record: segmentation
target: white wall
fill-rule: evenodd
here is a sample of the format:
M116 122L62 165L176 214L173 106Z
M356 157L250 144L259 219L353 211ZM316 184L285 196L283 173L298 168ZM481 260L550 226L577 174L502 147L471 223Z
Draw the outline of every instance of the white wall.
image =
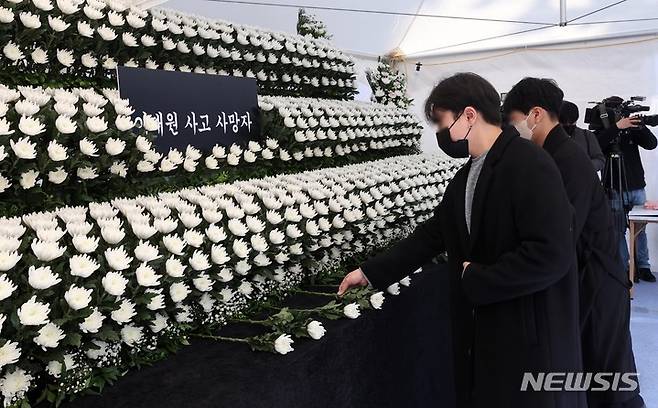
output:
M614 94L625 98L638 95L647 97L646 103L652 106L652 113L658 113L658 37L650 37L613 40L605 42L583 43L533 49L494 52L421 60L423 66L420 72L415 71L416 60L407 60L405 67L407 72L409 96L415 99L413 109L419 117L423 117L422 110L424 101L435 83L441 79L454 73L468 71L477 73L491 82L499 92L507 92L516 82L527 76L553 78L565 92L565 98L577 104L581 110L580 123L583 127L584 111L590 101L597 101ZM647 185L646 191L649 200L658 200L658 150L647 151L640 149L645 170ZM648 227L649 249L654 270L658 270L658 227L654 225ZM428 124L422 138L422 147L427 152L438 151L434 131ZM652 129L658 136L658 127Z

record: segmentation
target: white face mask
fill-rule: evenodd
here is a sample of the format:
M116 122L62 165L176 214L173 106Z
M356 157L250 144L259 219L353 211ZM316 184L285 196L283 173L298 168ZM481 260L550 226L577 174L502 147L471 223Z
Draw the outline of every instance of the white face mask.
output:
M529 115L525 120L515 123L514 126L517 130L519 132L520 136L528 140L532 139L534 129L536 128L537 124L535 124L531 129L529 126L527 122L529 117Z

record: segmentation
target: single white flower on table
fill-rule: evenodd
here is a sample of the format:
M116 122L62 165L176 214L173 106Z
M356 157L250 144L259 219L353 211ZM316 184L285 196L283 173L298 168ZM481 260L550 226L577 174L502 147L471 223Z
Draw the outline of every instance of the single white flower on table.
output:
M21 350L17 342L7 341L0 349L0 368L8 365L15 364L21 356Z
M409 287L411 283L411 280L409 276L406 277L399 281L400 284L406 287Z
M370 299L370 303L374 309L381 309L385 299L383 292L378 292L370 296L369 301Z
M18 129L26 135L31 136L36 136L46 131L46 127L42 122L41 124L41 119L27 116L22 116L18 122Z
M320 339L325 335L326 331L321 322L315 320L310 322L307 326L307 332L311 338L315 340L319 340Z
M17 313L20 323L25 326L40 326L46 324L48 321L48 315L50 312L50 305L36 301L36 295L34 295L26 302L19 307Z
M34 342L41 347L45 352L47 348L56 348L61 340L65 338L64 331L58 326L53 323L49 323L44 326L38 331L38 336L34 338Z
M350 303L343 308L343 314L347 317L351 319L355 319L359 317L360 316L360 312L359 305L356 303Z
M184 276L185 267L179 259L172 257L166 261L165 265L166 273L170 276L176 278Z
M70 307L74 310L80 310L86 308L90 304L91 300L92 289L88 289L80 287L73 285L65 292L64 297Z
M8 278L6 274L2 274L0 277L0 301L6 299L11 296L13 292L17 289L17 286L13 284L13 282Z
M38 290L42 290L47 289L55 285L61 281L60 277L52 272L51 266L43 266L38 268L33 265L31 265L28 270L28 282L31 287Z
M274 345L275 351L280 354L284 355L290 352L294 351L292 345L294 342L290 335L286 334L282 334L275 340Z
M184 300L189 295L190 291L189 287L185 283L181 282L176 282L171 285L169 291L170 298L173 302L178 303Z
M84 333L97 333L102 326L105 317L99 312L97 308L93 308L93 312L79 324L80 330Z
M387 288L387 292L392 295L396 296L400 294L400 287L399 283L394 283Z
M124 324L130 322L135 315L136 315L135 306L133 303L126 299L121 302L119 309L115 310L111 312L111 318L116 322L120 324Z

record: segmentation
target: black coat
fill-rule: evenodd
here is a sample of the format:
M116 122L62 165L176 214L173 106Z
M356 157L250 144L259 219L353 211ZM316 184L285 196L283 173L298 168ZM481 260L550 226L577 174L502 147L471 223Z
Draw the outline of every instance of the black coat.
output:
M625 168L625 172L627 187L625 188L629 191L643 189L646 185L643 168L638 146L651 151L657 147L658 141L651 131L646 126L639 126L641 127L628 129L627 133L619 137L619 148L623 156ZM612 143L620 134L620 130L617 128L616 123L612 123L610 128L596 132L596 135L602 150L606 156L610 154L613 149L614 144ZM613 165L612 171L605 169L603 171L606 176L603 181L605 186L612 186L617 190L619 189L618 182L618 173Z
M448 255L450 270L454 363L458 407L494 408L525 407L560 407L564 408L585 407L584 394L573 392L550 392L520 391L524 372L582 372L582 362L578 323L578 289L572 209L565 192L558 169L548 154L528 141L521 139L515 131L506 130L498 138L487 155L474 194L470 237L465 222L465 188L470 162L459 170L449 185L433 217L420 226L409 236L384 253L365 262L362 268L371 283L380 290L400 279L446 249ZM463 261L473 262L461 277Z
M631 285L618 253L618 237L608 199L586 153L558 125L547 136L543 147L554 159L561 173L567 194L576 214L577 251L580 280L580 313L584 367L584 372L613 372L632 373L636 372L629 327L630 311L629 289ZM636 390L631 392L594 392L590 394L590 407L626 401L636 397L640 393Z

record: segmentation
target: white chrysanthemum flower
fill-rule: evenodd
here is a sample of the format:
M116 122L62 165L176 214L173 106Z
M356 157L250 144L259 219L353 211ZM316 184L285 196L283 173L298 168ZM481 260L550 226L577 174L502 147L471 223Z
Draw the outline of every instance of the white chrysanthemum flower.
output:
M3 274L3 275L0 276L0 300L3 300L11 296L13 292L17 289L17 286L12 283L7 276Z
M370 303L374 309L381 309L385 298L383 292L378 292L370 296L369 301L370 299Z
M190 291L189 287L185 283L181 282L176 282L178 283L173 283L170 287L169 293L171 298L173 302L178 303L182 301L189 295Z
M19 347L17 342L7 341L0 349L0 368L8 365L15 364L21 356L21 348Z
M25 326L38 326L46 324L48 321L48 316L50 312L50 308L49 305L36 301L36 295L30 298L29 300L19 307L17 313L20 323Z
M282 334L275 340L274 345L275 351L283 355L287 354L290 352L294 351L292 345L294 342L291 337L287 334Z
M127 299L123 299L121 303L119 309L115 310L111 313L111 318L116 322L120 324L124 324L130 322L136 314L135 305Z
M177 258L171 257L165 262L166 273L170 276L175 278L179 278L184 276L185 267L181 261Z
M159 285L159 276L152 267L145 263L144 263L138 267L135 272L137 281L140 286L151 287Z
M97 333L102 326L103 322L105 318L95 307L92 313L86 318L79 325L80 330L84 333Z
M130 347L133 347L140 343L144 336L142 327L138 327L131 325L129 325L122 328L120 334L121 334L121 338L124 343Z
M120 272L108 272L101 281L103 287L108 294L115 296L122 296L125 291L128 281Z
M326 331L321 322L315 320L310 322L307 326L307 332L312 339L319 340L325 335Z
M19 255L16 251L8 252L0 252L0 271L4 271L3 272L11 270L18 262L22 257L22 255ZM6 277L6 274L1 276ZM0 286L2 286L1 282Z
M38 268L33 265L31 265L28 270L28 281L29 285L35 289L44 290L49 288L55 285L61 281L60 277L52 272L51 266L43 266Z
M30 246L35 256L41 261L45 262L49 262L53 260L58 258L63 255L66 249L65 247L60 247L57 242L51 242L41 241L40 239L36 239L32 241Z
M105 254L105 258L109 266L114 270L119 271L124 270L129 268L132 261L132 257L128 256L126 252L122 246L117 248L110 248L106 249Z
M42 122L41 124L41 119L33 117L26 116L22 116L18 122L18 129L26 135L31 136L36 136L46 131L46 127Z
M400 287L399 283L394 283L387 288L387 292L392 295L396 296L400 294Z
M356 303L350 303L343 308L343 314L347 317L351 319L355 319L359 317L360 316L360 312L359 305Z
M143 262L149 262L160 258L161 257L159 253L158 248L154 246L147 241L140 241L139 245L135 248L134 253L136 258Z
M78 310L86 308L90 304L91 300L91 295L94 289L87 289L73 285L65 292L64 297L70 307L74 310Z

